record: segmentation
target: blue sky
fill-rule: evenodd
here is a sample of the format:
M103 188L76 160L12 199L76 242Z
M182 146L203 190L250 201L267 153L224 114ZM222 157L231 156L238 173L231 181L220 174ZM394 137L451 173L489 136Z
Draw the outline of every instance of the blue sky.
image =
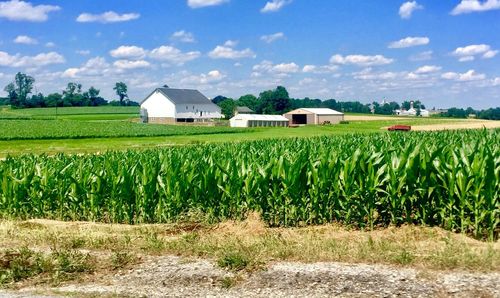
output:
M19 70L35 77L37 90L45 94L62 91L68 82L80 82L85 89L95 86L107 100L115 98L112 88L115 82L123 80L129 87L129 95L134 100L140 100L155 88L164 84L179 88L197 88L211 98L219 94L234 97L250 93L257 95L260 91L284 85L292 97L370 101L418 99L435 108L452 106L482 108L500 105L500 0L419 0L415 1L323 0L150 0L64 1L44 0L36 1L0 1L0 95L6 96L3 89Z

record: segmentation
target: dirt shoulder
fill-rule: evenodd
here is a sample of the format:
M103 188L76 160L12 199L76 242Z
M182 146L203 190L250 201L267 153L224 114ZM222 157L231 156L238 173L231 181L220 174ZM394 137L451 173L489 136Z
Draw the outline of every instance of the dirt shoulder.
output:
M329 297L333 296L346 297L466 297L500 297L500 273L493 273L484 274L476 273L425 271L408 268L402 268L380 265L333 263L332 262L307 264L294 262L278 262L250 274L227 271L217 267L210 261L201 259L189 260L173 256L152 257L136 268L100 278L98 282L70 284L60 287L38 290L38 295L49 297L69 296L84 297L211 297ZM20 295L16 297L34 297L30 288L20 292L0 292L0 296L9 294Z
M392 296L401 295L407 297L419 296L500 297L500 242L481 241L437 228L409 226L384 228L368 231L352 229L337 225L312 226L296 228L269 228L255 215L251 215L246 221L227 221L216 224L189 221L172 224L126 225L40 220L18 221L0 221L0 287L0 298L7 297L109 297L222 296L229 297L308 296L323 297L336 295L345 297Z
M412 126L412 130L419 131L430 131L445 130L468 129L480 129L485 128L489 129L496 128L500 128L500 121L476 120L473 121L453 123L447 123L428 125L422 125Z

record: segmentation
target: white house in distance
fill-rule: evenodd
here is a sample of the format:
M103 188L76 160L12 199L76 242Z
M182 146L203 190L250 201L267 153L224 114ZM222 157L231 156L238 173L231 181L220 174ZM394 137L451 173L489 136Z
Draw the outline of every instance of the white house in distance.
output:
M213 120L222 118L221 109L201 93L197 90L189 89L178 89L170 88L166 85L156 89L150 94L140 103L141 109L141 116L143 122L158 123L193 122L208 122Z
M290 120L290 123L295 125L324 124L335 124L340 122L344 120L344 114L335 110L327 108L301 108L289 112L283 115L285 117Z
M238 114L230 119L230 126L233 127L278 127L276 126L287 127L289 124L289 120L281 115L271 115L249 114Z
M413 107L414 104L412 100L410 103L410 109L406 110L395 110L394 113L399 116L417 116L417 110ZM420 109L420 116L424 117L428 117L430 116L430 112L428 110L424 109Z

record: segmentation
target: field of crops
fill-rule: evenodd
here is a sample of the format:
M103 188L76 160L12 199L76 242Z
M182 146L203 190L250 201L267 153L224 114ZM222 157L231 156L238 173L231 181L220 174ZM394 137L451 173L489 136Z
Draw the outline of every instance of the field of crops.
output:
M120 137L138 137L161 136L190 135L228 133L235 133L242 132L242 130L228 127L181 126L135 123L127 121L86 121L64 120L0 120L0 140L23 140L46 139L68 139Z
M355 135L298 139L268 140L231 144L192 146L141 151L111 152L100 155L71 156L67 155L10 157L0 163L0 216L8 218L29 218L34 217L71 220L136 223L174 221L189 212L198 212L215 219L242 218L250 211L258 211L271 226L285 226L334 222L369 228L388 225L415 224L444 227L449 230L469 233L479 238L498 238L500 217L500 130L480 131Z
M79 117L95 115L107 116L114 115L121 115L125 117L139 117L139 107L135 106L128 107L116 106L85 107L69 107L49 108L12 109L5 106L0 108L0 119L46 119L65 118L70 118L73 116Z

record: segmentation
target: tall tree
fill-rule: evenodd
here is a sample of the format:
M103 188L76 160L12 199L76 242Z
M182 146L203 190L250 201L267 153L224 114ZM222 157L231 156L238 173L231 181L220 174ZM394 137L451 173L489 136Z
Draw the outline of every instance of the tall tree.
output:
M18 107L23 107L26 105L28 96L32 91L35 80L34 78L30 76L20 72L18 72L15 77L14 82L7 85L4 90L8 93L11 105Z
M123 104L124 99L128 99L127 90L127 86L125 83L121 82L117 82L115 85L115 87L113 89L119 97L120 103L120 105L124 105Z
M225 100L219 102L218 105L221 109L222 113L225 117L225 119L229 119L233 117L234 116L234 112L236 105L234 100L230 98L226 98Z
M275 90L270 90L260 93L259 98L262 105L258 108L258 112L265 114L282 114L286 112L290 109L291 105L289 95L286 89L282 86L278 86Z

